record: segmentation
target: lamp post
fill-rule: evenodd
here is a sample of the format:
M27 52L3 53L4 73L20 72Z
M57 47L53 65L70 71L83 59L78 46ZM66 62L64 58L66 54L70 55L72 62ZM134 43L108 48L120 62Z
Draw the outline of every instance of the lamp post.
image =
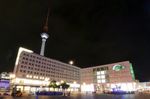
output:
M73 65L74 63L73 59L72 61L71 59L69 62L70 65Z

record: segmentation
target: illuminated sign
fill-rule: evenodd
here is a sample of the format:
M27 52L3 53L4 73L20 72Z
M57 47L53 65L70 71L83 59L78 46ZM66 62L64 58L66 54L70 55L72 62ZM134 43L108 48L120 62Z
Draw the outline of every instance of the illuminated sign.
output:
M9 80L0 80L0 88L9 88L10 84Z
M130 70L132 77L133 80L135 80L135 77L132 65L130 62Z
M113 66L113 70L118 71L119 71L125 68L125 67L119 64Z
M8 73L6 72L4 72L0 74L0 78L3 79L10 79L10 77Z

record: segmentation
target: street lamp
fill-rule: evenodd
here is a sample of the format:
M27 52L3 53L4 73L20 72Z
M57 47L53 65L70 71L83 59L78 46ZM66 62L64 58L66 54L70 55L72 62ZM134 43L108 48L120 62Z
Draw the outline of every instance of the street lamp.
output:
M69 61L69 64L72 65L74 64L74 61L70 60L72 61Z

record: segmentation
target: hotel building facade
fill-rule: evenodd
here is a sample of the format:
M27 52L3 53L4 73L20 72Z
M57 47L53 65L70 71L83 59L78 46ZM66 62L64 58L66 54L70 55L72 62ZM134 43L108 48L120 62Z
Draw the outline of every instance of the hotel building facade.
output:
M69 90L72 91L80 91L84 92L91 91L91 92L96 91L100 91L120 89L125 90L135 90L134 85L135 87L135 81L133 69L131 63L128 61L121 62L110 64L97 66L86 68L81 68L55 60L42 56L33 52L33 51L20 47L18 53L14 69L15 78L12 80L13 84L19 88L24 91L32 91L34 92L39 90L44 87L46 89L44 90L49 90L48 86L50 82L50 81L55 80L58 84L63 81L67 82L70 86ZM122 89L125 88L127 89Z
M40 90L40 87L47 87L47 91L48 89L47 85L48 86L50 82L50 81L54 80L58 82L57 83L64 81L70 84L70 90L79 90L80 86L80 68L72 65L68 64L55 60L42 56L38 54L33 53L33 51L20 47L18 53L14 70L14 73L16 77L13 82L14 82L15 85L22 90L29 91L36 91Z

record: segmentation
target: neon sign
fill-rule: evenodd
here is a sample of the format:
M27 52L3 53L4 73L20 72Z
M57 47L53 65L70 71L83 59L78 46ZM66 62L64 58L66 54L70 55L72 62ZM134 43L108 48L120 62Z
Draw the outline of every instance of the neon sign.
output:
M113 70L118 71L119 71L125 68L125 67L119 64L113 66Z

